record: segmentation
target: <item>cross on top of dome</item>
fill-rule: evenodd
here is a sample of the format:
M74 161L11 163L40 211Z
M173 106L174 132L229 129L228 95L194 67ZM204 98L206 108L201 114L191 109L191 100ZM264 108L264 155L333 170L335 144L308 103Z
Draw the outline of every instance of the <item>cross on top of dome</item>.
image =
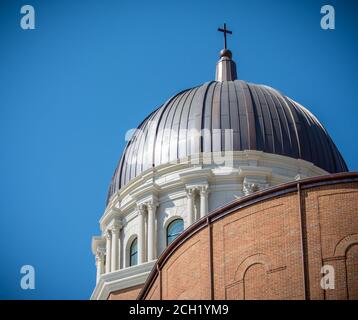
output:
M224 27L222 28L218 28L219 33L220 32L223 32L224 36L224 49L227 49L227 34L232 34L232 31L228 30L226 27L226 23L224 23Z
M220 82L225 81L233 81L237 79L236 65L234 61L232 59L232 55L231 51L227 48L227 34L232 34L232 31L228 30L225 22L223 28L218 28L218 31L223 33L224 35L224 47L220 52L220 59L217 64L216 71L216 76L215 80Z

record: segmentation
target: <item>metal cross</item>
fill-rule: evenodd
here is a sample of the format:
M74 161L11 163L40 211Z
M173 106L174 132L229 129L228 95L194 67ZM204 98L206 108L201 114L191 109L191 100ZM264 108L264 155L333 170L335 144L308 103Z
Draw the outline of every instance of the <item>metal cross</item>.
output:
M230 31L227 29L226 28L226 23L224 23L224 27L222 28L218 28L218 32L219 31L224 33L224 49L227 49L227 41L226 34L232 34L232 31Z

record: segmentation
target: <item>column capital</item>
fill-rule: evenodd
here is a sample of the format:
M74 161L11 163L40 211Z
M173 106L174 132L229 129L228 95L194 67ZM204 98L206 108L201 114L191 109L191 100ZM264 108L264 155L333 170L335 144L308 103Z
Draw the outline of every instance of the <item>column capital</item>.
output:
M260 190L260 186L256 183L252 183L244 182L243 185L243 191L244 195L248 195L258 191Z
M96 254L95 258L96 256L96 261L103 261L105 254L103 249L99 248L97 248Z
M115 234L117 235L117 233L118 235L122 226L118 224L114 224L113 226L112 224L111 231L112 235Z
M142 203L141 204L137 204L137 207L139 214L145 214L145 213L147 206L146 204Z
M104 272L105 253L105 249L101 247L99 247L96 249L95 262L97 270L96 275L96 281L98 282L100 277Z
M201 194L204 195L208 194L210 192L209 187L208 185L201 185L203 186L199 186L198 188Z
M115 218L112 223L110 229L113 235L113 233L116 233L117 234L123 226L123 225L120 219L116 218Z
M192 197L194 194L196 190L196 187L186 187L185 189L188 197Z
M111 231L112 230L108 229L104 232L104 236L106 240L111 240L111 235L112 237L111 232Z
M152 210L158 207L160 205L156 202L152 201L148 202L147 201L146 205L148 209Z

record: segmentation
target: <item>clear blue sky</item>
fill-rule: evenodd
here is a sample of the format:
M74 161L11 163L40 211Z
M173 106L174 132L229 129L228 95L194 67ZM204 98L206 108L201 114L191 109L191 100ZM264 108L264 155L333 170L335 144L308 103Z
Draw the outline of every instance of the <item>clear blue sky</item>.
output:
M358 1L312 1L253 0L179 1L112 1L98 0L74 1L52 0L34 1L0 0L0 214L0 298L43 299L88 299L95 285L95 265L90 246L91 236L99 233L98 221L103 212L108 184L124 146L124 137L127 130L136 126L146 115L176 92L213 79L219 51L222 47L222 35L215 30L225 21L234 33L228 40L238 67L239 79L273 86L311 110L325 126L342 153L351 171L358 170L357 82L358 24ZM320 27L320 7L327 3L336 6L336 31L323 31ZM27 263L36 268L36 290L20 290L20 267ZM25 4L34 5L36 12L36 29L24 31L20 27L20 7Z

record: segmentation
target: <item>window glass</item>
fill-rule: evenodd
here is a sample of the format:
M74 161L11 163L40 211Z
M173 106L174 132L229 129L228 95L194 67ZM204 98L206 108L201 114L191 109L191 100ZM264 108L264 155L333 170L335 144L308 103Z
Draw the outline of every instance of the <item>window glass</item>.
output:
M168 225L167 232L167 245L169 245L177 236L181 234L184 229L184 223L182 219L178 219L173 221Z
M132 242L132 243L130 247L130 266L138 265L137 264L138 255L137 244L137 238L135 238Z

